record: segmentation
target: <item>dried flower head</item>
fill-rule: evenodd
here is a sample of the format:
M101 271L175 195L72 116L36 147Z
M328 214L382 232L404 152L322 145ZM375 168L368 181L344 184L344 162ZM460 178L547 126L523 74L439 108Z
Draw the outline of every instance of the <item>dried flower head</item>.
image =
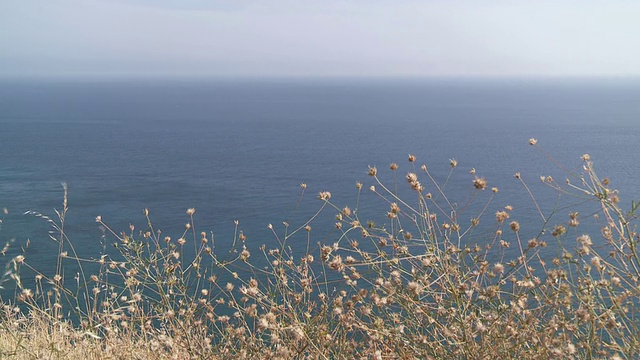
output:
M331 197L331 193L327 191L322 191L324 192L320 192L318 196L320 200L328 201Z
M485 178L481 177L475 177L475 179L473 181L474 187L479 190L485 190L487 185Z
M530 140L529 138L529 144L531 145L535 145L537 144L537 140L535 138L531 138Z
M501 223L502 222L510 217L510 215L505 211L500 211L496 212L496 220Z
M566 231L566 228L562 225L557 225L554 229L551 235L555 237L563 235Z
M377 168L374 166L369 166L368 171L368 175L371 176L376 176L377 174Z
M408 161L413 163L414 161L415 163L416 157L416 156L412 154L409 154L408 157Z

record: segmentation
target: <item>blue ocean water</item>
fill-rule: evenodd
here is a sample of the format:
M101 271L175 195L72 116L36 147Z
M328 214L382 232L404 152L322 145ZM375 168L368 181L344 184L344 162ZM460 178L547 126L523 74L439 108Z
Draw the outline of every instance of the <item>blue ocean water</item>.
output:
M299 224L318 208L317 192L330 191L337 206L355 206L357 180L371 186L367 166L377 166L383 178L393 181L387 169L390 162L399 162L401 176L411 169L406 156L413 153L439 179L444 180L450 170L449 159L456 159L459 165L448 187L453 202L464 202L472 191L470 168L501 190L489 209L489 216L506 204L515 206L513 218L534 220L533 205L513 175L518 171L542 199L556 199L539 181L540 175L565 175L527 141L536 138L540 147L571 169L580 165L580 155L589 153L601 174L606 174L621 193L623 205L640 198L640 165L640 80L533 79L471 80L451 79L389 80L375 79L220 79L216 80L125 80L103 81L81 80L20 80L0 82L0 207L9 209L0 232L1 244L16 239L2 262L25 249L30 261L45 268L55 263L56 246L47 236L48 224L24 212L31 210L51 215L62 206L62 182L69 185L69 211L65 228L82 256L97 258L113 238L104 240L95 219L98 214L117 232L128 231L130 223L143 230L147 225L142 212L147 207L156 226L172 237L179 237L188 218L184 210L195 207L198 231L212 232L219 243L229 242L237 219L250 247L274 241L267 224L272 223L279 231L286 220ZM374 217L386 214L387 208L376 196L364 191L361 209ZM306 200L296 208L302 182L308 184ZM329 230L318 233L317 242L331 242ZM331 225L334 212L329 211L319 224ZM400 178L399 187L407 186Z

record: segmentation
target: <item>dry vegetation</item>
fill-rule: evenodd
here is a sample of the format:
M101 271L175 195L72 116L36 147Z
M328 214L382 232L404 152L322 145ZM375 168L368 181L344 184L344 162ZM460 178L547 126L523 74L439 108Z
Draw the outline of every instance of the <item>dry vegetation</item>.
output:
M578 173L567 172L568 181L558 184L549 176L541 180L565 199L590 199L599 212L587 215L560 206L547 215L538 205L536 197L518 173L515 177L535 206L544 228L527 238L509 206L494 201L498 191L471 170L469 203L461 208L449 201L443 189L450 177L439 183L414 156L409 156L409 171L400 173L399 166L391 163L390 175L405 178L412 195L402 197L382 180L378 168L369 167L370 185L357 184L357 192L371 191L379 197L384 225L358 218L358 204L352 208L334 205L329 192L319 192L320 210L306 222L295 226L286 224L283 235L270 225L275 237L270 246L249 247L237 221L231 257L220 255L208 233L195 230L194 209L187 210L188 222L182 235L171 238L155 229L146 210L147 230L113 231L100 216L96 220L120 252L93 259L78 259L64 230L67 202L54 220L40 215L54 227L59 248L56 272L42 273L22 255L12 258L6 275L18 284L17 298L5 302L0 321L0 357L21 359L58 358L123 358L352 359L492 359L496 358L629 359L640 357L640 333L638 315L640 267L637 246L639 238L634 224L636 203L629 212L621 209L617 192L609 188L608 180L597 177L588 155L583 155L582 169ZM319 212L335 212L334 235L329 241L316 242L312 226ZM36 273L35 289L24 286L20 276L27 270ZM297 253L288 245L293 238L307 240L306 252ZM75 279L65 279L64 268L74 264L82 270ZM479 209L473 216L460 216L464 208ZM450 176L459 170L452 159ZM583 233L582 228L600 230L595 233ZM528 143L538 149L534 138Z

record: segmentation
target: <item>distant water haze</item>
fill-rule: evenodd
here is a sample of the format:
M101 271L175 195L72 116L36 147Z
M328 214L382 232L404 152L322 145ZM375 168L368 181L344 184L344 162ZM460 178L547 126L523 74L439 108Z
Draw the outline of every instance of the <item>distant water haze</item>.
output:
M292 0L269 1L129 0L62 0L56 1L23 0L0 3L0 77L40 77L187 76L196 77L219 76L268 76L272 77L337 76L498 76L502 77L523 76L640 76L640 47L636 46L639 30L640 3L633 1L545 1L511 2L496 0L473 1L355 0L296 1Z

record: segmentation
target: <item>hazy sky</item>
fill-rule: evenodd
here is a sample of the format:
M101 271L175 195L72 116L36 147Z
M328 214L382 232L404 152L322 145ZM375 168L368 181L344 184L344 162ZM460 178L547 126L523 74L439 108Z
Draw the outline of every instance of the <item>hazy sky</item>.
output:
M612 76L640 75L640 1L590 1L424 0L294 0L252 1L228 0L1 0L0 5L0 76L134 75L145 76L408 76Z

